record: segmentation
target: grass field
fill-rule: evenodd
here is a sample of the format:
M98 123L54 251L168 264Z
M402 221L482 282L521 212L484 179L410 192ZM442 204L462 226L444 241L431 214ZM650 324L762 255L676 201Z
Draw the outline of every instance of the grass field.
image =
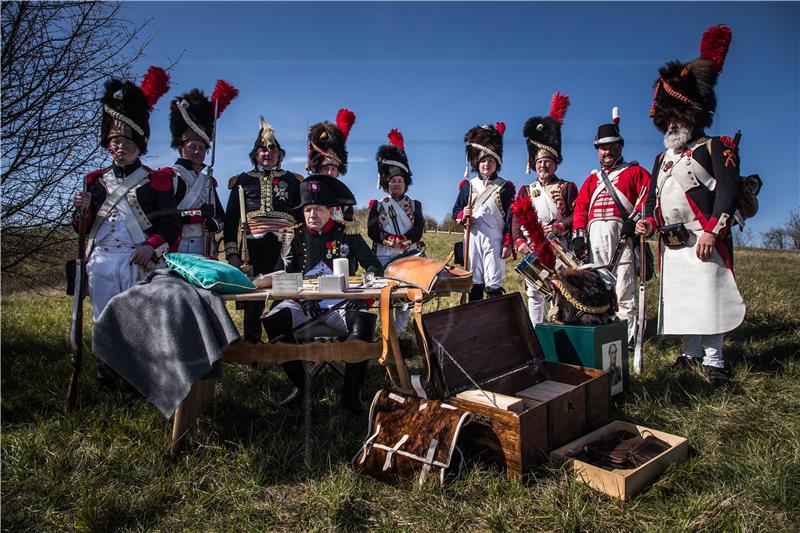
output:
M338 409L338 381L327 370L315 384L310 466L303 463L303 418L280 410L275 404L290 390L281 370L271 365L252 369L228 364L216 393L215 406L188 436L187 451L175 459L168 458L168 423L145 401L123 407L118 395L101 395L93 381L94 360L88 355L81 382L79 410L65 417L63 399L70 368L66 338L71 300L58 294L17 293L2 300L2 529L6 531L120 530L201 531L309 530L508 531L555 530L584 531L796 531L800 529L800 279L800 253L744 249L736 252L737 278L748 307L745 323L726 338L725 351L733 364L734 384L726 390L710 390L699 373L669 368L679 349L677 339L647 339L645 374L633 377L629 395L615 404L613 416L690 438L690 459L669 469L654 485L630 502L622 503L572 481L565 470L543 464L526 483L508 481L503 474L478 464L469 464L463 478L449 487L388 486L354 474L348 465L366 430L366 418L352 419ZM430 235L425 237L433 256L442 259L456 236ZM371 364L366 397L384 385L384 375ZM512 272L505 286L510 291L522 289L522 281Z

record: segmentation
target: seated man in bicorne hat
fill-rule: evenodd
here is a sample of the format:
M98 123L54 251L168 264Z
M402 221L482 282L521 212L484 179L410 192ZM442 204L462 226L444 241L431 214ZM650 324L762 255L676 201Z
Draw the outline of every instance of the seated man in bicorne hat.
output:
M341 181L326 175L311 175L300 184L300 206L306 224L298 229L286 255L284 263L286 272L301 272L306 279L333 274L333 259L346 257L349 262L349 275L355 274L359 264L367 271L380 275L384 272L381 264L361 235L345 233L345 225L332 219L333 208L355 205L356 201L351 192ZM318 301L307 300L301 302L290 300L282 301L261 319L270 339L280 336L286 342L303 342L318 337L352 337L371 341L377 317L367 312L365 304L359 300L351 300L342 308L327 312L323 311L341 302L334 299ZM341 401L344 407L355 414L365 411L360 395L366 371L366 362L346 365ZM302 398L305 386L305 369L301 361L292 361L282 365L296 389L281 405L295 404ZM297 331L292 330L296 327L318 316L319 320Z

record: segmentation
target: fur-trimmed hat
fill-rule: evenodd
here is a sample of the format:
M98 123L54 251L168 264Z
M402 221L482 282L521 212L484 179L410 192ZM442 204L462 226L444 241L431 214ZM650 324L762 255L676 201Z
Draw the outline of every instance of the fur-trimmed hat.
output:
M560 164L563 160L561 148L561 127L570 101L569 97L556 92L551 98L551 109L548 116L535 116L528 119L523 128L523 134L527 141L528 161L526 174L530 173L531 168L535 167L536 160L542 157L548 157Z
M204 142L206 149L210 148L213 136L214 118L214 106L210 99L199 89L194 89L189 92L173 99L170 106L170 116L171 148L177 148L186 141L193 140Z
M100 146L107 147L111 138L121 136L133 140L137 145L142 155L146 153L150 133L149 120L150 112L161 96L169 90L169 77L163 69L154 66L149 68L143 79L142 85L138 86L131 82L117 79L108 80L104 87L104 93L101 100L103 108L99 141Z
M403 176L405 180L406 190L411 186L412 180L412 175L404 146L404 139L401 132L396 129L392 129L387 136L390 142L388 145L381 145L377 151L376 156L378 175L378 187L388 192L388 184L390 179L394 176L399 175Z
M595 137L593 143L595 147L604 144L614 143L617 142L624 146L624 139L621 135L619 128L619 123L620 119L618 107L612 107L612 123L604 124L599 126Z
M563 269L552 282L556 291L556 295L553 308L555 312L555 321L566 324L594 325L612 323L615 319L616 304L614 288L607 285L599 273L590 269Z
M498 122L493 125L482 125L471 128L465 135L464 140L466 144L465 149L467 164L464 177L468 178L470 168L474 171L478 171L478 165L480 160L487 155L494 157L497 162L497 168L499 171L502 165L503 145L503 135L505 131L505 124L502 122Z
M297 208L299 209L311 204L321 205L330 207L339 206L352 206L357 204L356 199L348 187L341 180L325 175L312 175L305 178L300 184L300 197L301 201Z
M256 155L257 149L262 148L268 150L275 148L280 152L280 156L278 164L275 166L279 167L281 162L285 156L285 152L281 147L276 137L272 125L261 116L260 121L259 132L254 144L253 148L249 154L251 162L255 167L257 164Z
M326 121L315 124L310 128L308 139L308 153L306 170L316 175L322 167L328 165L334 165L338 167L340 176L346 174L348 154L346 148L346 141L356 118L355 113L343 107L337 112L336 124Z
M677 120L694 127L695 132L703 131L712 124L714 113L716 109L716 98L714 88L724 63L732 37L731 29L724 25L718 25L710 28L702 35L700 57L687 63L672 60L659 69L659 76L654 85L655 89L650 114L656 127L664 134L667 130L670 120Z

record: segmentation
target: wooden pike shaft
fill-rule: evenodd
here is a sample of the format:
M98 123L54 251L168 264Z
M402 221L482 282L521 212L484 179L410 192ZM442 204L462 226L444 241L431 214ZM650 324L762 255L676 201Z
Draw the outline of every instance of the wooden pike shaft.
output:
M65 401L65 411L68 415L74 407L77 399L78 381L82 366L83 344L83 300L85 291L86 232L85 209L80 209L78 225L79 230L78 249L78 258L76 266L76 281L74 293L73 311L71 319L71 331L70 338L73 354L72 361L73 367ZM82 192L86 192L87 188L86 178L83 179Z

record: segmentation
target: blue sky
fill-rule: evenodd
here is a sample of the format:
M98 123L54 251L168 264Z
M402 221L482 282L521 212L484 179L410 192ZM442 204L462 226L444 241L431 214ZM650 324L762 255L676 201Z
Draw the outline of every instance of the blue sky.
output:
M718 109L710 134L731 135L742 129L742 173L759 173L764 181L759 215L748 224L756 234L782 222L800 203L800 3L456 3L390 3L128 2L123 13L133 22L153 18L147 29L155 35L135 73L140 76L150 64L165 65L183 53L172 73L173 87L154 111L148 165L169 165L176 156L169 148L168 99L198 86L210 93L217 78L231 81L241 92L219 121L216 172L222 197L227 199L226 179L250 167L248 155L258 130L259 114L270 120L287 155L284 167L303 174L308 126L323 119L333 120L339 107L347 107L358 115L349 139L350 169L344 179L363 206L380 194L376 189L375 150L392 127L401 129L415 180L409 194L423 202L424 212L439 219L451 209L464 169L463 134L473 125L503 121L507 126L502 176L518 185L534 178L524 175L526 160L522 126L528 116L548 114L551 95L558 90L572 97L563 128L564 160L557 175L581 184L598 162L591 143L598 125L609 120L612 106L621 108L626 160L638 160L649 170L662 141L648 116L657 68L669 59L685 61L698 57L701 34L710 25L724 23L732 27L733 41L717 87Z

